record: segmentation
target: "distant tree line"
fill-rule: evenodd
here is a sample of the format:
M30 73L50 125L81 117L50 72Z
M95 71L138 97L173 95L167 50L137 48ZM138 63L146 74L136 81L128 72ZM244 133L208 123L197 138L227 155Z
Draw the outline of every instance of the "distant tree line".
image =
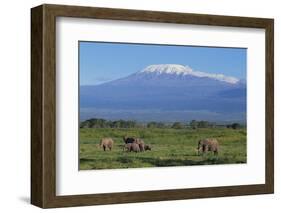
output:
M131 128L138 127L138 123L136 121L128 120L120 120L112 121L103 119L93 118L80 123L80 128Z
M216 125L216 123L212 122L210 122L202 120L200 121L192 120L190 123L190 127L194 129L201 128L206 128L215 127Z
M237 123L234 123L226 125L227 128L238 129L242 127L241 124Z
M146 123L139 123L133 120L121 120L123 119L113 121L104 119L94 118L81 122L80 124L80 128L135 128L139 127L146 128L172 128L176 129L193 128L191 129L205 128L224 127L234 129L238 129L243 127L244 126L238 123L234 123L225 125L219 125L213 122L202 120L201 121L193 120L188 123L178 122L171 123L157 122L154 121Z

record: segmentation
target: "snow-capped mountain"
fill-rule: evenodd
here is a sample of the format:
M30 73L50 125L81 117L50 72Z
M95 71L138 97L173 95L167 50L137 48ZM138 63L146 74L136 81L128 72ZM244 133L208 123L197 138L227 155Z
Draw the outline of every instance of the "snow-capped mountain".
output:
M231 119L244 120L246 111L246 86L244 82L237 78L218 74L213 74L192 70L190 67L176 64L162 64L158 65L151 65L126 77L111 81L100 85L88 86L80 86L80 105L81 109L95 109L92 113L88 113L84 118L97 117L102 117L96 114L99 110L107 109L107 113L105 113L107 119L116 118L124 119L121 112L127 112L123 116L131 114L131 119L140 119L140 115L137 115L139 111L147 110L148 115L141 114L153 120L163 119L166 116L171 115L176 111L180 117L186 120L193 119L197 119L201 116L203 112L207 114L205 120L216 119L222 120L231 117ZM155 110L161 114L157 119L150 113ZM186 115L180 112L193 112ZM211 112L212 118L207 117Z
M209 86L213 85L215 87L222 85L236 86L244 83L239 79L234 77L228 76L221 74L216 74L198 71L193 71L189 66L185 66L176 64L161 64L157 65L150 65L143 69L128 76L124 78L118 79L104 84L107 85L125 85L134 84L150 86L158 85L159 86L165 86L169 87L173 86L177 87L181 86L185 87L189 86L196 87L205 85Z
M185 66L176 64L159 64L157 65L151 65L142 70L137 74L141 74L152 73L159 75L163 74L167 74L185 76L193 76L202 78L205 77L225 82L233 84L239 83L239 79L234 77L226 76L222 74L213 74L199 71L195 71L190 68L189 66Z

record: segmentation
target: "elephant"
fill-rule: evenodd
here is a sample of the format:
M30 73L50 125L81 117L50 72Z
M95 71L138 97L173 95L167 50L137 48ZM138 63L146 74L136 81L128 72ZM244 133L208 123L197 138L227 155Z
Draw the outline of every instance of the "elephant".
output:
M113 147L114 142L112 138L102 138L100 141L100 147L102 147L105 152L107 148L108 149L111 151Z
M131 137L124 136L123 139L125 143L126 144L130 143L134 143L135 142L135 138Z
M217 140L218 139L212 138L207 138L205 139L199 140L198 142L198 146L197 151L198 149L198 156L201 153L205 153L209 151L213 152L215 154L213 155L218 155L219 148L219 144Z
M135 144L136 142L139 146L141 152L145 151L145 144L143 140L139 138L135 138Z
M138 144L136 143L127 143L126 145L125 143L124 149L129 152L140 152L140 148Z
M151 147L150 146L145 144L143 140L143 139L132 137L128 137L124 136L123 139L125 143L124 149L128 151L142 152L146 151L147 150L151 150ZM137 148L138 146L139 148ZM139 151L137 150L139 149Z
M150 150L151 152L151 146L147 145L144 145L144 149L145 151Z

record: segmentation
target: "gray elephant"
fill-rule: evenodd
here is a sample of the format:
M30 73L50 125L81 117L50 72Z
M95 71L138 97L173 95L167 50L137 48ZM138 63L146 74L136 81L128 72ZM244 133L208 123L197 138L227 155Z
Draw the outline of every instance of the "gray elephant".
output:
M102 138L100 141L100 147L102 147L105 152L107 148L108 149L111 151L113 147L114 142L112 138Z
M198 156L201 153L205 153L209 151L213 152L215 154L213 155L218 155L219 148L219 144L217 140L218 139L212 138L207 138L205 139L199 140L198 142L198 146L197 151L198 149Z

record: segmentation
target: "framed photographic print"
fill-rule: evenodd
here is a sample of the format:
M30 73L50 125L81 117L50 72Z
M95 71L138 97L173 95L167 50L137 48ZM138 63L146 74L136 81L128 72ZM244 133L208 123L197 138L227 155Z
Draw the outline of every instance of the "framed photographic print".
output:
M274 189L274 90L274 66L273 19L176 13L57 5L42 5L31 9L31 44L32 120L31 163L31 203L42 208L170 200L273 193Z

